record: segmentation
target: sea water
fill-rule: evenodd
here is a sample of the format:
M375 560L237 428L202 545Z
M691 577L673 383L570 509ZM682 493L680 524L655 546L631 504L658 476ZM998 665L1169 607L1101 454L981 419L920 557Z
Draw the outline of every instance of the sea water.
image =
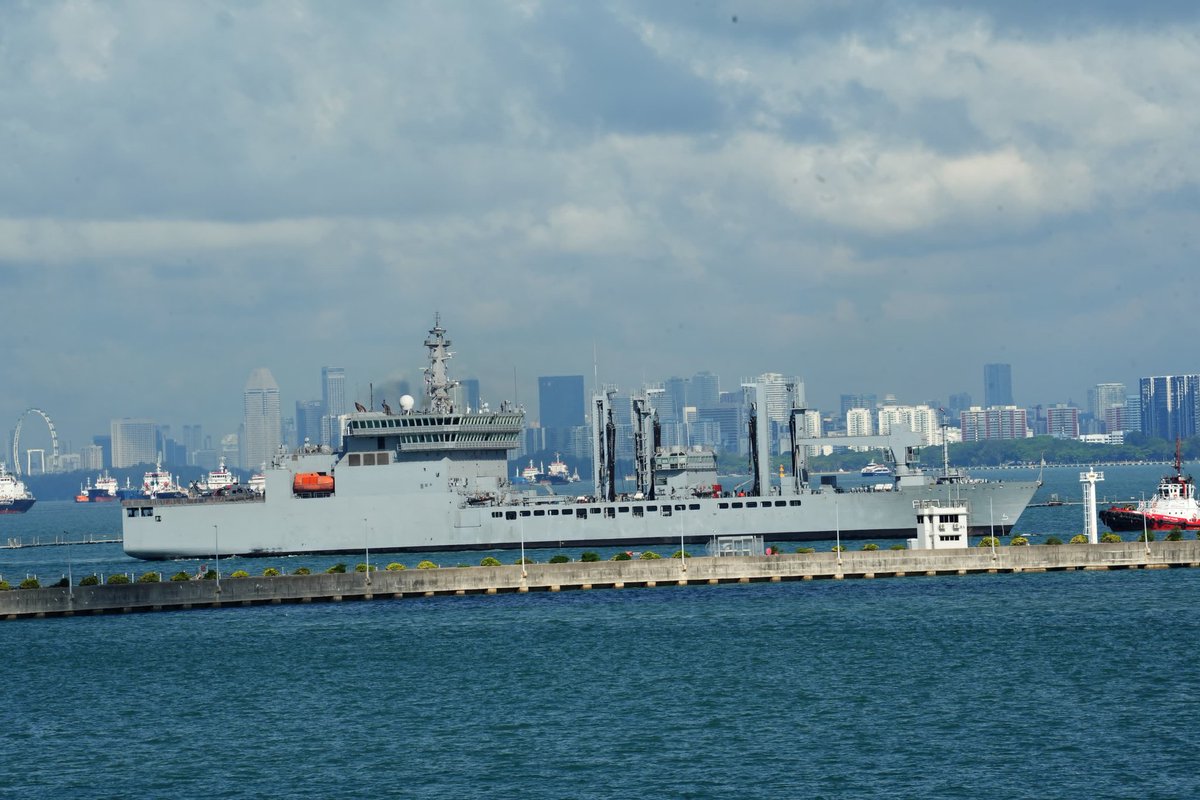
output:
M0 702L0 797L690 797L1187 798L1200 792L1193 750L1200 731L1200 684L1194 662L1200 640L1200 570L1177 569L728 585L222 609L0 623L4 673Z
M0 622L0 797L693 797L945 797L1180 798L1200 795L1193 746L1200 733L1200 684L1194 662L1200 645L1200 570L1169 569L706 586L242 608ZM75 545L73 563L86 569L122 567L117 545ZM111 511L45 504L42 520ZM26 568L12 560L67 547L0 551L9 573ZM1145 470L1152 484L1162 467Z

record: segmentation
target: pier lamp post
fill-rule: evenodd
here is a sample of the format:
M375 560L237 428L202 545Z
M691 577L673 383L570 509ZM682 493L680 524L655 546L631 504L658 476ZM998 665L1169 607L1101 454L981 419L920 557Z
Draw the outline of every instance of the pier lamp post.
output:
M994 529L993 498L989 497L989 536L993 560L997 560L996 545L996 539Z
M73 602L73 568L71 549L71 544L68 532L64 530L64 541L67 550L68 570L68 598L69 602Z
M521 562L521 575L523 580L527 578L527 571L525 555L524 540L524 523L522 518L520 525L520 538L521 554L520 558Z
M367 519L363 518L364 528L364 536L365 572L365 578L366 584L370 585L371 581L370 573L369 550L369 540L367 523Z
M836 562L839 568L842 566L842 550L840 542L840 508L836 496L835 497L835 530L837 557L837 561Z
M1145 553L1149 556L1150 552L1148 534L1148 525L1145 510L1144 492L1142 492L1140 508L1142 509L1143 527L1143 533Z
M218 525L214 524L214 553L216 577L216 591L220 593L220 579L219 556L219 534Z

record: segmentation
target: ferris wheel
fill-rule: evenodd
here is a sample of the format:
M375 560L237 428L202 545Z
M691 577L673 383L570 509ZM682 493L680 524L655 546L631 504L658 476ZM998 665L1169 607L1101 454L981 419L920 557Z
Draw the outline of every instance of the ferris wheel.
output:
M29 408L22 413L17 421L12 440L13 473L19 477L22 473L20 450L20 436L24 420L31 414L35 414L41 417L49 430L52 446L52 451L49 471L57 471L60 463L59 447L56 430L50 417L43 410L36 408Z

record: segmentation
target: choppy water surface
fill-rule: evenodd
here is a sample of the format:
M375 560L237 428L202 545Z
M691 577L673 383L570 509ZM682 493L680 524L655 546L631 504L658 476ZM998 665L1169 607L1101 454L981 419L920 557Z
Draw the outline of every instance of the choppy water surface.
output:
M1200 794L1193 752L1200 733L1196 655L1200 650L1200 569L1153 572L1062 573L696 587L247 608L0 623L0 647L5 667L0 702L0 796L563 797L1191 797ZM0 573L13 578L96 571L195 570L194 561L152 565L125 559L117 544L0 550ZM1 520L0 537L117 532L118 509L44 503L22 518ZM1082 528L1079 506L1028 510L1017 531L1060 536ZM1110 469L1099 494L1126 498L1152 490L1163 467ZM1040 497L1078 498L1078 470L1048 470ZM266 560L229 560L222 569L270 567ZM436 556L443 564L479 560L477 553ZM286 560L317 568L344 558ZM423 556L386 556L412 565Z
M0 623L6 677L0 699L0 795L10 796L615 797L1190 797L1198 791L1193 748L1200 730L1195 656L1199 642L1200 569L1153 572L1062 573L694 587L248 608Z

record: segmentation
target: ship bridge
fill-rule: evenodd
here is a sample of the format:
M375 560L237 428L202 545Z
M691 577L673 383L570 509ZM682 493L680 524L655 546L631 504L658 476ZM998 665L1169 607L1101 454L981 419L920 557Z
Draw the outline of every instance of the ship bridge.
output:
M394 448L401 452L437 452L455 450L508 450L517 448L525 416L520 412L447 414L417 413L394 415L376 412L355 414L346 423L344 445L347 451L386 449Z

